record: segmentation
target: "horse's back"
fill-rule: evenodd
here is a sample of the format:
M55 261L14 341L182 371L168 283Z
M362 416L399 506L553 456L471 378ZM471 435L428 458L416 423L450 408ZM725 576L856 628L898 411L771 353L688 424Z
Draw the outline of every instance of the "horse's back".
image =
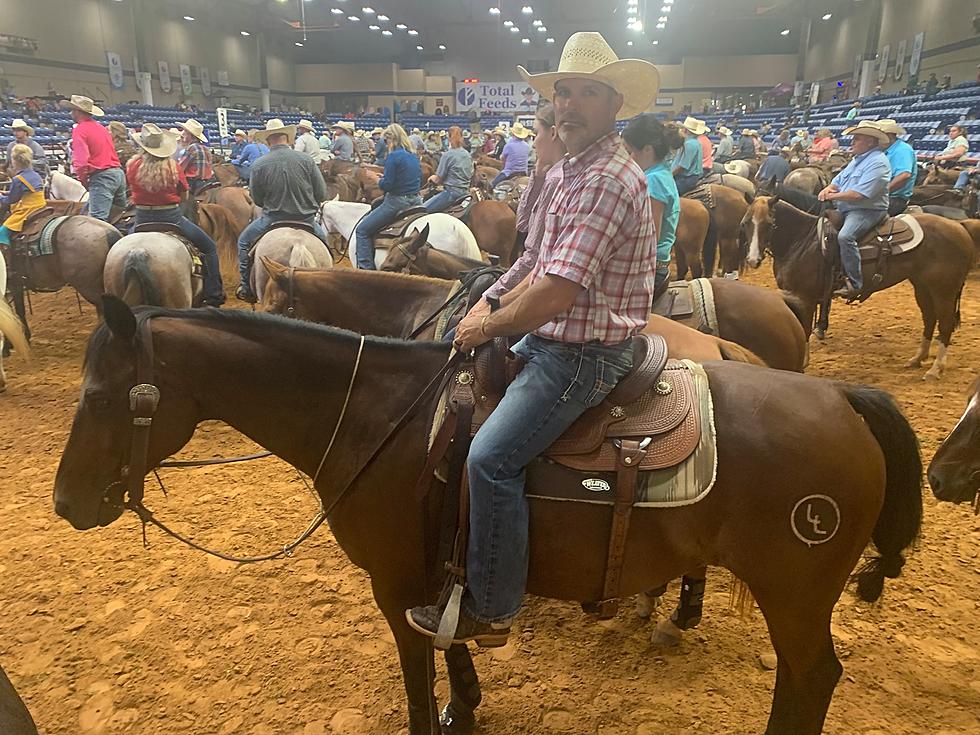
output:
M193 262L186 246L180 239L165 233L155 232L143 232L124 236L112 247L105 261L104 284L106 292L115 295L131 306L149 303L170 308L189 308L193 302L192 281Z
M255 244L253 255L253 264L260 263L262 257L285 266L304 268L332 268L333 259L327 247L317 236L296 228L280 227L266 232ZM256 296L262 301L270 276L265 268L253 266L252 275Z

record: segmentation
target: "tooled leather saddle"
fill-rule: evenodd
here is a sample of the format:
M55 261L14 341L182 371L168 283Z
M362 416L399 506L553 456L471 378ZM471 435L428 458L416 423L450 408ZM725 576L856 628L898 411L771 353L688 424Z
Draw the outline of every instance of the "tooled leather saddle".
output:
M659 336L642 334L633 338L634 366L600 404L584 413L536 462L548 462L578 471L615 473L615 486L602 598L583 607L605 619L615 615L620 595L620 583L631 512L637 498L638 473L675 466L690 457L699 444L701 422L691 373L680 363L668 360L666 342ZM445 419L434 436L428 458L419 481L420 492L424 492L438 466L447 458L447 498L462 494L463 466L470 441L501 400L509 382L520 372L522 364L509 356L504 340L497 339L477 352L475 360L463 364L452 373L447 387ZM465 544L456 544L456 552L448 567L459 576L466 565L461 557ZM466 513L457 514L460 532L465 538ZM455 509L466 508L466 502L451 501ZM568 499L576 495L577 488L569 488ZM551 489L551 497L561 491Z
M56 217L80 214L85 205L84 203L65 200L49 200L43 208L31 213L26 219L20 232L13 235L12 240L13 244L30 243L39 239L44 228L50 220Z

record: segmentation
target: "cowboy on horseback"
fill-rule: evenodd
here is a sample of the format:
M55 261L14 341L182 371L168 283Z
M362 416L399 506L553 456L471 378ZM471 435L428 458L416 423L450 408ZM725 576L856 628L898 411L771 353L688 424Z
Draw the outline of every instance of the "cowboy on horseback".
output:
M845 287L834 293L849 300L855 299L862 293L863 281L858 241L887 216L888 203L888 187L891 177L891 168L887 158L879 146L890 143L888 136L876 123L865 121L843 132L853 136L851 148L854 158L818 195L818 200L838 202L838 209L845 219L838 234L841 262L846 280Z
M559 135L568 147L561 186L550 203L538 259L528 277L500 299L501 309L492 312L488 303L460 323L455 338L459 350L470 350L497 336L527 334L512 350L527 360L525 368L507 390L499 406L476 434L469 455L470 529L466 568L468 589L462 599L459 621L453 635L455 644L472 640L487 645L503 645L521 604L526 584L528 559L528 505L524 494L525 468L589 408L598 404L632 367L631 338L646 326L653 288L656 236L643 170L631 159L615 129L616 120L631 118L648 107L659 89L659 74L654 66L641 60L620 60L598 32L573 33L565 46L557 72L532 75L518 66L523 78L546 99L554 99ZM435 638L444 611L438 605L409 609L408 623L424 635Z
M21 231L24 223L31 214L45 207L46 203L42 176L33 167L32 149L26 145L17 143L11 148L9 156L12 179L8 194L0 196L0 205L9 206L10 214L0 226L0 245L10 245L11 234Z
M177 125L182 130L180 140L184 147L178 158L178 166L183 172L190 187L191 194L196 195L213 177L213 170L212 157L209 149L206 144L203 124L193 119L189 119L185 122Z
M326 242L326 234L314 218L321 202L327 199L326 185L322 175L310 156L292 149L296 131L296 125L286 125L279 119L271 119L266 124L266 129L254 133L255 143L268 143L270 152L261 157L252 167L250 178L250 193L255 204L263 208L263 214L247 226L240 235L237 244L241 282L236 294L239 299L252 303L256 300L250 284L251 265L249 255L252 245L277 221L296 221L311 224L319 237Z
M94 104L90 98L74 94L69 101L62 101L62 106L70 109L72 118L76 124L71 133L72 164L79 181L89 190L88 213L93 218L108 221L112 204L124 209L127 205L125 177L109 131L92 118L104 116L103 110Z

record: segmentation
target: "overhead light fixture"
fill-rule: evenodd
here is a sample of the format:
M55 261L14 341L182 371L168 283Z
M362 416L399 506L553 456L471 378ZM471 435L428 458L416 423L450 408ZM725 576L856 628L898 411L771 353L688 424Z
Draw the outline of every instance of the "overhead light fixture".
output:
M832 18L832 13L827 13L822 16L823 21L824 20L828 20Z
M528 5L526 5L522 7L521 12L526 15L530 15L533 14L533 10L532 6Z
M652 43L652 45L659 45L659 40L653 40Z
M530 38L525 37L521 39L521 43L526 45L531 43Z
M665 5L661 7L661 12L664 13L669 13L671 10L671 6L667 5Z
M400 30L405 30L408 26L403 23L398 23L395 27Z
M637 22L638 18L635 16L629 16L627 20L627 25L630 26Z
M643 28L643 26L642 22L638 21L632 25L632 30L636 31L637 32L642 32Z
M370 30L375 31L380 30L380 26L379 26L375 24L372 24L368 26Z
M359 17L354 15L350 15L347 19L352 22L356 22L361 21Z
M555 43L555 39L553 37L549 37L546 39L546 43L550 44L554 44Z
M780 35L784 36L788 36L791 32L790 29L786 28L787 29L783 29L780 33Z
M187 21L194 21L195 19L194 17L189 15L185 15L184 17L183 15L183 19Z
M294 45L298 47L304 47L304 44L301 42L294 42Z
M511 26L509 30L513 33L518 33L520 29L515 26Z
M633 41L631 40L629 41L627 41L627 46L632 47L633 45Z
M500 15L500 11L501 12L499 7L493 7L489 8L489 14L494 15Z
M379 14L377 17L379 21L386 22L390 20L389 16L388 16L384 14Z
M337 15L343 14L345 12L340 8L334 7L332 8L331 9L331 13Z
M438 47L439 50L444 51L446 50L446 46L444 44L440 44Z
M362 7L362 12L365 14L374 14L375 10L369 6L364 6L366 7Z
M385 29L381 32L383 36L392 36L393 34L392 30Z
M532 24L533 26L538 27L543 25L543 21L540 19L535 19Z
M417 44L416 49L420 51L424 50L424 48L422 45L418 45Z
M538 32L540 32L544 33L548 30L546 26L540 26L537 28Z
M242 30L241 32L240 30L240 35L246 37L250 36L250 33L248 31Z
M658 22L662 22L666 23L668 19L667 16L661 16L658 18Z
M514 22L513 21L508 19L503 22L503 25L508 28L514 26Z
M418 36L418 31L415 29L408 29L407 33L412 36Z
M656 28L659 29L664 29L666 26L666 24L661 22L661 23L656 24Z

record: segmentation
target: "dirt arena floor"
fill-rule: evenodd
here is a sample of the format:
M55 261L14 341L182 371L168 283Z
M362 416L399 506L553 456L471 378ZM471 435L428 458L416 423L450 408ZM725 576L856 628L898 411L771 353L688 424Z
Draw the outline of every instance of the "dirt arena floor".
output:
M54 475L77 401L83 347L96 319L90 306L80 316L73 292L34 297L35 359L31 365L16 357L8 362L9 393L0 396L0 660L46 735L393 735L403 730L406 711L393 641L370 597L366 575L349 563L325 528L289 560L241 568L207 558L151 530L144 550L136 517L124 517L109 528L79 533L53 514L51 498ZM660 651L649 643L650 624L637 620L628 604L610 624L597 625L574 605L531 599L508 647L475 656L485 689L478 730L486 734L653 735L683 733L761 733L765 726L775 675L759 663L770 647L760 614L742 620L728 613L728 574L717 569L710 574L704 621L676 650ZM883 601L872 608L846 594L836 608L833 631L845 671L830 709L826 732L835 735L945 735L980 732L980 520L966 507L938 506L926 488L923 540L898 580L887 580ZM828 341L813 347L810 374L876 385L895 393L918 433L926 462L962 412L965 388L980 369L980 273L974 270L963 300L963 324L950 355L950 368L942 383L922 382L922 371L900 368L919 343L920 321L909 285L901 285L858 307L836 306ZM263 550L299 535L316 508L293 469L275 459L245 465L163 472L168 499L149 481L149 503L165 519L210 545L240 552ZM182 457L231 456L254 451L254 445L221 424L203 425ZM748 274L752 282L773 284L768 271Z

